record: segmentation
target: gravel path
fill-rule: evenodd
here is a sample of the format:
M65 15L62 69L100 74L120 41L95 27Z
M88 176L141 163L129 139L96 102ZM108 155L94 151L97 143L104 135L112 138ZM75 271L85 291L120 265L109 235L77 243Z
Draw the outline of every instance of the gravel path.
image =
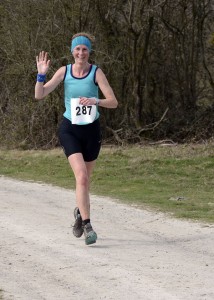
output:
M40 300L83 300L113 299L130 300L134 299L151 300L171 300L179 299L184 300L214 300L214 225L193 223L174 219L167 217L163 214L150 212L121 204L108 198L92 196L92 224L98 235L97 244L86 246L83 238L77 239L72 234L73 210L75 206L75 196L73 191L38 183L16 181L4 177L0 177L0 287L3 291L3 299Z

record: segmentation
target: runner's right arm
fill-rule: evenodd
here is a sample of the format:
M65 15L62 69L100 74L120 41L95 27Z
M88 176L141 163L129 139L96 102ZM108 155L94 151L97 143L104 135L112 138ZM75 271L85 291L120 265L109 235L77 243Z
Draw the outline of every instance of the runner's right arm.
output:
M66 67L65 66L58 69L58 70L54 75L50 81L48 81L44 86L44 82L38 82L37 80L35 87L35 98L38 99L42 99L54 90L61 81L63 81ZM50 60L48 60L48 53L43 51L39 53L39 54L36 58L38 74L45 77L50 65Z
M39 100L44 98L45 97L55 89L59 84L59 83L63 81L65 72L65 66L64 66L57 70L57 71L53 76L51 80L49 81L44 85L44 83L42 82L38 82L37 80L35 87L35 98Z

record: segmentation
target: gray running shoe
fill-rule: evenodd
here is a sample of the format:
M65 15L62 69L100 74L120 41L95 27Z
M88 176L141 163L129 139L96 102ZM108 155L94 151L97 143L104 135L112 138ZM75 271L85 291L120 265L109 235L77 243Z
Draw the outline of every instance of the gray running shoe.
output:
M95 243L96 243L97 238L97 234L96 233L93 229L90 223L88 223L83 227L85 238L85 244L88 245Z
M80 212L77 206L74 210L74 214L75 222L73 226L73 233L75 237L79 238L81 237L83 233L82 218L80 214Z

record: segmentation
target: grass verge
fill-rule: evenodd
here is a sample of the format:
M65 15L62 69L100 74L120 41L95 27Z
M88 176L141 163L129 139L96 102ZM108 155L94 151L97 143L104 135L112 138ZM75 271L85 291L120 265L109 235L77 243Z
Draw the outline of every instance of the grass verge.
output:
M214 155L213 144L201 145L180 145L171 147L153 146L138 147L136 146L124 148L112 147L103 147L92 178L91 191L94 194L113 197L130 204L136 205L143 208L152 209L172 214L176 217L185 218L213 223L214 219ZM67 161L61 149L55 149L50 151L36 151L0 150L0 174L6 176L24 180L40 181L66 188L75 188L75 181Z

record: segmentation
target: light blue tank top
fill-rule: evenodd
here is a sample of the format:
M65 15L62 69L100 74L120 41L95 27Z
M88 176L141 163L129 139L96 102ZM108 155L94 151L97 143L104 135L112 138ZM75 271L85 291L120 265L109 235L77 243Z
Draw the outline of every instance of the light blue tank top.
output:
M71 98L77 98L81 96L89 98L94 97L98 98L98 85L95 81L97 66L95 65L91 65L90 68L89 72L85 77L79 78L73 76L72 71L72 65L70 64L66 66L65 78L64 79L64 97L65 109L66 109L63 115L65 117L71 121L72 123L71 116L71 108L70 104ZM99 118L99 113L97 108L96 116L95 120Z

